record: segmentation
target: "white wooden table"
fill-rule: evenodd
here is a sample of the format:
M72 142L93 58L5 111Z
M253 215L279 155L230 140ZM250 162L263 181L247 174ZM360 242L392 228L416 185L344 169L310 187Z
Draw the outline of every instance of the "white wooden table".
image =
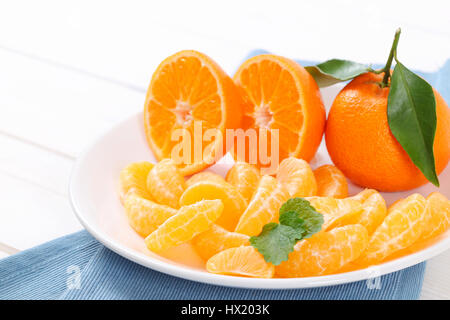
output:
M67 196L67 187L71 168L77 156L86 144L115 123L142 108L146 88L154 69L163 58L181 49L195 49L209 54L231 74L249 51L260 47L289 57L321 61L335 57L344 58L370 63L382 63L386 59L395 28L401 26L403 30L399 48L399 56L407 66L425 71L436 71L450 56L450 5L443 1L412 2L374 1L364 3L360 1L312 1L306 2L260 1L194 1L166 2L158 4L134 2L88 1L0 2L0 258L81 229L71 210ZM450 299L450 250L428 262L422 295L423 299Z

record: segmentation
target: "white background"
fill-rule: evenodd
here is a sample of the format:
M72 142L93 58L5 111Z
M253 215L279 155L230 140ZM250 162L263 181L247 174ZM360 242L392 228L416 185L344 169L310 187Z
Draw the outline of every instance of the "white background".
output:
M448 1L253 1L189 1L38 1L0 1L0 258L81 229L70 208L67 196L67 184L74 160L86 144L117 122L142 109L146 89L153 71L161 60L178 50L195 49L211 55L230 75L252 48L261 48L287 57L319 61L331 58L343 58L369 63L382 63L386 60L395 29L400 26L402 31L398 54L403 63L410 68L431 71L439 69L450 56L450 6ZM422 297L426 299L450 299L450 250L428 263Z

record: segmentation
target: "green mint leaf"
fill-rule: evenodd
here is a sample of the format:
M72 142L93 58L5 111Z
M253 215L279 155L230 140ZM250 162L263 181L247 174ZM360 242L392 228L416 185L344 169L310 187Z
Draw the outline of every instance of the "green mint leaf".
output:
M346 60L332 59L319 64L315 66L308 66L304 68L313 76L317 83L319 87L324 87L332 85L336 83L349 80L361 74L365 73L369 71L368 67L362 64Z
M264 256L264 260L278 266L283 261L287 260L290 252L292 252L296 243L301 240L309 237L320 230L324 221L323 216L319 213L310 205L308 201L302 198L293 198L284 203L280 209L279 223L269 223L264 226L262 232L257 236L250 237L250 244L258 250Z
M298 219L302 220L302 225L300 226L304 229L303 238L308 238L319 231L320 231L324 222L323 215L316 211L315 208L310 205L309 201L302 198L292 198L283 204L280 209L280 216L279 220L282 225L285 220L285 214L289 212L294 212L298 215ZM292 225L289 221L288 225Z
M304 230L303 226L304 224L304 220L300 218L299 214L295 211L288 211L281 214L280 213L279 223L283 225L289 226L295 229L300 229Z
M289 226L282 225L275 223L269 223L264 226L262 232L257 236L250 237L250 244L258 250L263 255L266 262L269 262L275 265L279 265L283 261L287 260L290 252L292 252L297 241L297 239L301 239L302 235L302 230L295 229Z
M436 103L434 93L431 86L424 80L409 70L401 63L397 62L392 75L388 100L387 113L389 126L392 133L414 163L429 181L435 185L439 186L438 178L436 173L433 146L437 122L436 113Z

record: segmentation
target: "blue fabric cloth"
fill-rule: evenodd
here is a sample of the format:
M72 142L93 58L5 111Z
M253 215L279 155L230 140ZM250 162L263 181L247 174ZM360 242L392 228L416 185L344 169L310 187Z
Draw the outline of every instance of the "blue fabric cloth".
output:
M297 300L320 299L417 299L420 293L425 267L424 263L381 277L378 288L373 281L369 287L366 281L321 288L285 290L260 290L232 288L203 284L170 276L144 267L125 259L111 251L98 242L85 230L63 237L4 259L0 261L0 299L197 299L201 300L216 299L292 299Z
M198 283L166 275L141 266L125 259L109 250L93 238L84 230L0 260L0 299L202 299L294 299L298 300L315 299L418 299L421 290L425 268L425 262L381 277L378 286L363 281L328 287L308 289L282 290L258 290L229 288ZM450 59L438 73L419 73L439 91L446 101L450 101ZM315 62L298 60L303 66L316 64ZM265 52L260 50L255 50L248 56L252 56Z

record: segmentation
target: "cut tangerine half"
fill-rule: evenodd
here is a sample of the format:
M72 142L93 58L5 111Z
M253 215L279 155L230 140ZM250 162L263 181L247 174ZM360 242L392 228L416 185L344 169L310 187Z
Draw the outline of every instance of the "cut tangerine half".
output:
M260 278L272 278L274 274L274 266L264 260L264 258L253 246L239 246L241 247L231 248L218 253L210 258L207 262L206 267L207 271L212 273L219 274Z
M149 162L143 161L145 162L138 162L132 163L127 166L121 170L120 175L119 181L120 185L120 198L123 204L127 194L131 193L136 194L143 198L148 199L153 199L147 187L147 178L149 171L153 168L153 164Z
M261 177L260 173L258 168L245 162L237 161L233 166L228 172L226 176L226 181L235 186L240 194L249 202L253 194L257 187Z
M278 153L280 161L290 156L304 159L308 161L312 159L321 141L325 123L325 111L318 86L312 76L301 66L291 59L269 54L264 54L250 58L241 65L233 78L240 90L245 102L243 121L243 130L254 129L259 142L262 133L267 139L267 150L260 150L257 156L257 166L267 168L270 164L266 164L267 160L261 157L261 152L272 157L271 150ZM237 159L253 164L250 152L256 148L245 141L245 154L241 155L238 148L234 147L234 154ZM279 143L274 147L271 143L272 137L271 129L278 130ZM270 175L275 172L262 172ZM258 143L259 149L261 149L262 145Z
M236 189L236 188L227 182L219 183L211 181L202 181L194 184L185 190L180 199L180 205L183 206L193 204L202 200L209 200L220 199L224 206L223 212L216 222L219 225L230 231L234 230L238 222L241 215L244 211L247 205L246 201Z
M317 193L317 186L315 177L313 172L309 165L306 161L292 157L290 157L285 159L281 162L276 176L279 182L286 187L291 197L300 197L315 196Z
M417 241L424 230L424 222L426 218L425 212L426 204L426 200L419 194L414 194L392 205L388 210L387 216L379 227L375 231L372 235L367 249L363 256L357 260L358 264L366 265L375 264L380 262L394 253L408 247Z
M236 232L252 236L258 235L262 230L264 225L271 222L277 222L279 217L279 210L284 202L286 202L289 198L289 192L274 178L272 176L264 175L261 179L257 189L254 194L248 206L240 218L235 230Z
M360 225L349 225L334 229L328 232L321 232L308 239L303 240L297 243L293 252L289 254L289 259L276 266L276 275L282 277L305 277L331 274L341 269L347 264L356 259L361 255L366 248L369 240L366 228Z
M155 165L150 171L147 177L147 187L154 199L157 199L158 203L170 206L174 208L179 208L179 199L184 191L185 189L185 180L172 159L164 159Z
M213 224L211 228L206 231L201 233L192 239L192 244L196 252L206 261L214 255L220 252L230 248L237 247L244 245L249 245L249 236L246 235L228 231L216 224Z
M344 198L348 197L348 185L346 177L343 174L338 168L332 165L324 165L314 170L314 174L317 184L317 196L327 196L337 198Z
M136 194L128 194L124 202L125 211L127 215L130 226L142 237L146 237L155 230L169 218L177 213L177 210L165 205L158 204L150 200L145 199Z
M181 51L165 59L158 67L154 73L148 89L144 109L144 123L147 140L150 147L157 159L171 158L175 160L183 175L189 175L200 171L215 162L225 150L225 129L234 128L240 127L243 101L235 85L231 79L211 58L197 51ZM214 129L214 134L207 138L203 136L207 129ZM195 124L201 125L201 131L194 131Z
M196 236L196 235L209 229L212 225L222 213L223 209L223 203L219 200L204 200L191 205L180 208L176 214L168 219L153 232L145 238L145 242L148 249L154 252L160 252L189 241Z

